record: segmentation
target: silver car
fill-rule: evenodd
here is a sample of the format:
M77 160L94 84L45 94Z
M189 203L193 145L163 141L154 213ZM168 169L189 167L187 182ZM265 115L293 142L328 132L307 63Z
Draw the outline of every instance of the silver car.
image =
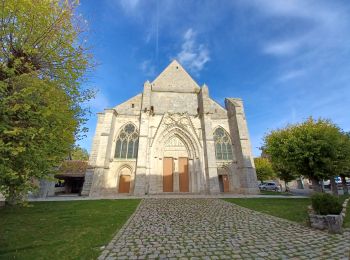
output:
M259 189L262 190L278 191L279 189L278 185L276 183L272 182L265 182L267 183L263 183L259 185Z

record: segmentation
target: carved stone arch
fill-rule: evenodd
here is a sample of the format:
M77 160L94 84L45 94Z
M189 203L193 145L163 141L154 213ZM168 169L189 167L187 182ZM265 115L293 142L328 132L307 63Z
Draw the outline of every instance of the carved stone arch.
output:
M152 140L151 147L156 141L157 137L161 135L165 132L175 128L180 129L185 132L190 136L192 137L191 139L195 142L199 149L202 145L199 139L199 137L192 122L187 113L167 113L165 114L164 114L161 120L160 124L155 133L155 139Z
M168 141L175 136L181 140L186 147L188 152L188 154L192 159L197 158L200 156L200 150L198 145L193 137L191 138L190 134L185 130L179 127L175 126L165 129L162 133L157 136L155 142L153 143L158 144L154 148L154 152L159 156L161 156L162 152L167 141Z
M122 131L127 125L132 124L135 128L138 133L139 133L139 130L137 126L132 122L130 121L126 123L121 126L116 132L113 139L113 142L117 142L116 141Z
M126 174L122 172L124 168L125 170L125 168L128 169L130 171L130 175L133 175L134 174L133 167L131 165L127 164L122 164L117 170L117 177L118 177L123 174Z
M217 126L213 129L213 136L214 134L215 133L217 129L221 129L224 130L224 131L228 136L230 140L231 144L234 144L232 142L232 138L227 130L223 127L219 125Z

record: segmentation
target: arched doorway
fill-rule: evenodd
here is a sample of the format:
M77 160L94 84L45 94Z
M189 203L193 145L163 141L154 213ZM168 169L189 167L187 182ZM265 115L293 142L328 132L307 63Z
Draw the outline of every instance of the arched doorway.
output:
M118 193L130 193L130 189L131 175L131 170L127 167L125 167L121 169L119 176L119 184Z
M227 172L228 171L224 168L218 168L218 172L219 188L220 192L229 192L230 188L229 185L229 178Z
M176 136L174 136L167 141L164 148L163 161L163 192L189 192L189 184L190 180L189 175L189 161L187 149L183 142Z

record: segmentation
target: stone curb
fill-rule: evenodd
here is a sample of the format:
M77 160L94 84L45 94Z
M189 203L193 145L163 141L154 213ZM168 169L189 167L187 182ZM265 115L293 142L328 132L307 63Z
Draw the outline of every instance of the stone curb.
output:
M127 228L130 224L133 219L137 213L141 205L143 204L144 200L145 199L142 199L139 204L136 208L134 212L129 218L119 231L115 234L111 241L109 242L107 246L103 247L103 250L101 254L97 259L100 260L106 259L106 257L109 253L111 249L112 249L114 244L124 233Z

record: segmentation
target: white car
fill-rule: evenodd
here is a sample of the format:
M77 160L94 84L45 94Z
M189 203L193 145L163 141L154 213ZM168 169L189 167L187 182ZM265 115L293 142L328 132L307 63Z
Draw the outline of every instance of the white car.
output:
M272 182L265 182L267 183L262 183L259 185L259 189L262 190L278 191L279 189L279 187L276 183Z

